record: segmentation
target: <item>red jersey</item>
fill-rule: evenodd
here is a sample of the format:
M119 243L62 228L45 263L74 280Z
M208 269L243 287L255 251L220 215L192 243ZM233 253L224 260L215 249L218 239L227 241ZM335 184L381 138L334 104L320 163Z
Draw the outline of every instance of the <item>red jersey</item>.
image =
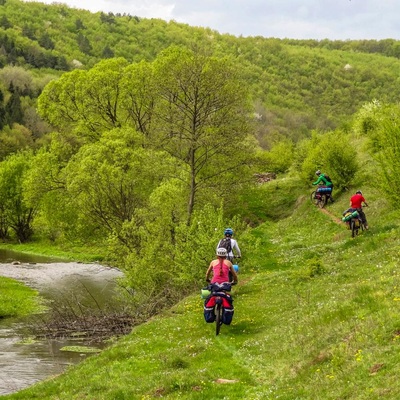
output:
M362 203L364 202L365 204L365 198L360 194L356 194L352 196L350 200L351 204L351 208L362 208Z

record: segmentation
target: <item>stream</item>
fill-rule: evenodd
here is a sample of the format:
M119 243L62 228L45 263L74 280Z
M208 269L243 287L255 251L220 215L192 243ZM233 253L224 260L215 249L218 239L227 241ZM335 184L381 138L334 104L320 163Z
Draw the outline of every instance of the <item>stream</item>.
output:
M96 263L90 264L85 264L23 254L0 250L0 275L18 280L35 289L45 298L59 300L64 297L68 299L85 296L96 299L96 306L100 306L112 297L116 284L116 278L121 277L122 273L116 269L102 266ZM69 351L60 351L65 346L74 346L85 345L82 339L76 340L45 340L23 343L22 338L19 333L23 321L6 319L0 321L0 395L12 393L28 387L37 382L61 373L69 366L78 363L86 358L89 354ZM101 349L103 345L99 344L95 346Z

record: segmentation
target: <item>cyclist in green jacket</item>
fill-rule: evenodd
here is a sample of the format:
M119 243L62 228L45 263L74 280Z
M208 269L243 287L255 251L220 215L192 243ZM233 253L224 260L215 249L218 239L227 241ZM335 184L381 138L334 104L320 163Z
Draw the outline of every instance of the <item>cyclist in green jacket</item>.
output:
M317 170L315 174L319 177L318 178L314 183L313 181L312 185L323 185L327 187L331 188L330 196L332 203L333 201L332 193L333 191L333 184L330 178L327 174L323 174L320 170ZM318 193L318 188L317 191Z
M315 174L319 177L318 178L317 181L316 181L311 184L315 185L322 184L328 187L333 187L333 184L329 178L329 180L327 179L325 174L321 173L320 169L319 171L318 169Z

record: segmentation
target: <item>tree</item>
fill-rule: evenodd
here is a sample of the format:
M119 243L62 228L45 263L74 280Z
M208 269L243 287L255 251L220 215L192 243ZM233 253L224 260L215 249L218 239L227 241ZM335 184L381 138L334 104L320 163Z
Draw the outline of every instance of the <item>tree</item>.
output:
M50 50L55 48L55 44L54 43L51 39L50 35L46 32L42 34L38 40L39 45L44 48L46 49L50 49Z
M125 68L121 81L121 104L126 112L130 122L137 131L142 133L149 140L152 129L152 122L155 106L158 96L158 89L156 79L154 75L154 65L145 61L140 62L131 64Z
M112 58L114 57L114 53L112 49L107 45L108 46L105 46L102 52L102 58Z
M355 175L359 168L356 148L351 142L349 135L338 130L322 134L313 131L312 137L299 144L300 151L297 157L301 158L300 169L300 173L303 179L308 183L314 179L316 170L319 169L328 174L332 179L337 189L342 189L348 187L353 180Z
M66 177L65 168L72 156L77 152L81 145L75 135L62 135L54 133L49 136L50 141L47 145L40 148L31 161L31 168L27 172L25 180L26 186L25 193L25 197L29 203L37 205L38 209L38 213L35 219L35 226L41 234L53 241L60 237L73 241L80 238L79 225L80 221L78 208L74 198L69 195L66 188ZM87 235L93 233L86 230Z
M8 19L6 15L3 15L0 20L0 26L4 29L6 30L12 28L13 26L11 22Z
M157 152L144 149L141 145L141 136L131 129L115 129L103 135L98 142L85 145L79 151L69 162L66 171L67 192L74 198L78 205L79 212L93 224L95 224L110 235L115 237L124 245L131 250L139 243L132 242L123 232L124 223L136 218L137 210L145 206L152 191L160 182L164 176L169 163L168 158Z
M50 82L44 89L38 100L38 113L53 126L65 129L74 129L77 133L90 141L95 141L99 139L103 132L122 126L126 118L125 112L120 105L121 99L121 83L124 73L124 69L128 64L126 60L122 58L102 60L90 71L76 70L64 74L57 80Z
M30 162L32 158L32 153L28 152L21 152L16 154L11 155L7 159L0 163L0 208L5 214L1 217L6 219L8 224L13 231L20 242L27 242L31 237L33 233L32 224L37 211L37 206L29 203L26 198L25 193L25 180L26 174L30 167Z
M85 54L90 54L92 50L92 46L89 41L88 38L81 33L80 32L77 36L77 40L80 51Z
M7 124L11 127L13 123L16 123L23 124L23 113L22 109L21 104L20 94L18 90L14 90L10 98L5 106L5 115L4 120L5 118L5 123Z
M109 129L132 126L139 132L143 133L143 146L151 149L165 151L176 160L175 177L185 182L187 190L187 213L189 222L196 204L196 196L212 199L219 203L221 197L228 194L233 185L241 179L240 168L250 163L255 147L255 141L251 139L251 108L246 86L242 80L239 68L232 59L211 57L200 51L193 51L172 47L160 55L153 64L144 62L130 65L123 58L104 60L88 71L74 71L64 75L57 81L50 83L39 98L38 107L40 114L53 125L67 128L72 127L91 141L97 141Z
M225 176L231 178L225 183L232 186L235 176L229 174L250 159L254 147L246 140L251 132L249 95L246 90L246 86L241 79L238 67L232 59L211 57L199 51L171 47L165 51L154 62L158 97L155 109L157 122L153 128L152 138L157 145L177 159L180 170L186 171L185 181L188 188L187 213L189 222L196 203L196 196L200 190L219 185L219 191L223 190Z
M367 139L369 152L376 164L374 182L376 186L383 190L389 200L397 207L400 193L400 183L397 177L400 173L400 108L399 104L388 104L376 102L372 102L363 106L357 114L354 125L358 133L362 133Z

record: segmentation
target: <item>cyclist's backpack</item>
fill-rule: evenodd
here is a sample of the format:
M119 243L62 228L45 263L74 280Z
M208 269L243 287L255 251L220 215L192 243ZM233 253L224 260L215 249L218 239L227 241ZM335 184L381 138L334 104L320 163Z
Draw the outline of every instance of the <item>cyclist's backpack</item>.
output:
M332 181L330 177L326 174L324 174L325 179L329 182L332 183Z
M227 250L228 256L231 251L232 251L231 240L230 238L226 237L222 239L221 239L219 243L218 248L224 248Z

